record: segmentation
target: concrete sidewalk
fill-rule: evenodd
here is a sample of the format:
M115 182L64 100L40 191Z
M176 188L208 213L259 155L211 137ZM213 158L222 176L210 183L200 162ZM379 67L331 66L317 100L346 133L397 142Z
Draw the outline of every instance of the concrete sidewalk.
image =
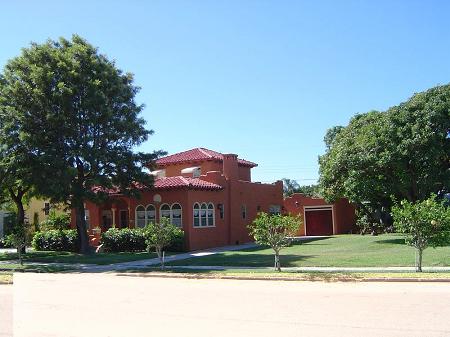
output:
M362 272L360 273L373 272L415 272L415 267L403 266L397 267L281 267L282 271L293 272L318 272L339 273ZM234 270L262 270L273 271L275 267L261 267L239 266L170 266L165 269L170 269L203 270L215 270L219 271ZM422 267L423 272L450 272L450 267L444 267L437 266L433 267Z
M122 270L131 269L138 269L161 265L158 257L150 259L126 262L108 265L79 265L79 269L84 271L93 272L118 271ZM165 257L165 263L193 258L197 257L201 257L213 255L224 252L252 248L257 245L253 243L248 243L246 244L227 246L217 248L213 248L204 250L171 255Z

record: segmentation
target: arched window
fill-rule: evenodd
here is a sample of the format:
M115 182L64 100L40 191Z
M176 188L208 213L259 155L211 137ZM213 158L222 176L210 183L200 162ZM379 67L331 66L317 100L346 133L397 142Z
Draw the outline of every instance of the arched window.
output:
M164 217L169 219L170 221L170 213L171 215L170 206L167 204L162 204L160 208L160 220Z
M207 213L207 226L211 227L215 225L215 218L214 205L211 203L208 204Z
M146 214L144 206L140 205L136 207L136 223L137 227L141 228L145 227L146 223Z
M206 203L202 203L201 205L200 212L200 226L202 227L206 227L207 225L207 205Z
M182 227L182 208L180 204L176 203L172 205L171 210L171 223L178 227Z
M150 205L147 205L145 215L146 216L145 223L147 224L151 222L155 223L156 219L156 212L155 208L152 204L148 204Z
M195 227L199 227L200 225L200 205L197 203L195 203L193 207L193 221L194 219L193 226Z

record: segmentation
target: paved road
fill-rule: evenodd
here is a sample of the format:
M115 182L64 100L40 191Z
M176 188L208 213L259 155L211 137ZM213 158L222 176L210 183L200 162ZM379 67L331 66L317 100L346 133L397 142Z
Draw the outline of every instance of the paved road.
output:
M13 285L6 285L0 284L0 337L8 337L12 336L13 328L13 322L12 318L13 310Z
M14 323L14 336L112 336L178 336L214 337L227 336L286 336L368 336L450 336L450 285L443 283L342 283L223 280L196 280L123 276L108 274L25 274L15 274L14 295L15 317L19 317Z

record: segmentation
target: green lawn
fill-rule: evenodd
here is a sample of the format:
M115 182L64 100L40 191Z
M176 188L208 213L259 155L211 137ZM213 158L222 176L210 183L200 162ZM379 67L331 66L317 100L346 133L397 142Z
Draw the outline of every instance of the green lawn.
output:
M156 257L155 253L140 252L130 253L100 253L88 255L83 255L74 253L66 252L40 251L32 251L23 255L25 264L28 262L55 263L63 263L72 264L76 263L85 264L91 264L104 265L139 260L148 259ZM17 253L2 253L0 256L0 261L13 260L17 259Z
M281 251L281 261L282 267L318 266L345 267L362 267L413 266L415 259L415 249L405 245L401 235L389 234L376 236L341 235L323 239L317 239L301 243L296 243ZM187 265L196 266L234 266L269 267L273 265L273 250L265 248L259 247L237 251L227 252L209 256L194 258L168 263L168 265L177 266ZM423 266L450 266L450 247L440 247L435 249L429 247L424 253Z

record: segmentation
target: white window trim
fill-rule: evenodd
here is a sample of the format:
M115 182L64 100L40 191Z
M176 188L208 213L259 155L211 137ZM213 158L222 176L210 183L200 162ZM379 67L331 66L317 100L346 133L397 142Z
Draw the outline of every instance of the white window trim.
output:
M149 206L152 206L155 213L154 220L154 222L156 222L157 216L156 211L156 207L152 204L147 204L147 206L145 208L145 224L148 225L146 224L150 223L149 219L147 215L147 210Z
M173 203L170 207L170 220L173 225L173 208L176 204L177 205L181 208L179 208L181 217L180 218L180 225L176 227L181 228L183 228L183 217L182 210L183 212L182 205L179 203Z
M139 220L137 214L138 212L138 208L141 207L143 208L144 215L144 228L146 225L146 207L142 205L137 205L135 209L135 228L143 228L143 227L139 227L138 222L139 224Z
M192 224L193 228L197 229L212 228L216 227L215 216L215 207L214 203L210 202L194 202L192 208L193 211L192 216L193 222ZM206 205L206 215L205 213L206 221L206 226L201 226L201 222L202 218L201 213L201 207L202 205ZM209 226L208 212L208 208L209 204L213 206L213 224ZM195 218L194 214L195 206L198 205L199 216L198 217L199 221L199 225L195 227Z
M169 221L171 221L171 205L170 205L166 203L163 204L162 203L159 209L159 218L160 222L163 217L162 214L162 210L163 206L166 206L167 205L169 209Z

